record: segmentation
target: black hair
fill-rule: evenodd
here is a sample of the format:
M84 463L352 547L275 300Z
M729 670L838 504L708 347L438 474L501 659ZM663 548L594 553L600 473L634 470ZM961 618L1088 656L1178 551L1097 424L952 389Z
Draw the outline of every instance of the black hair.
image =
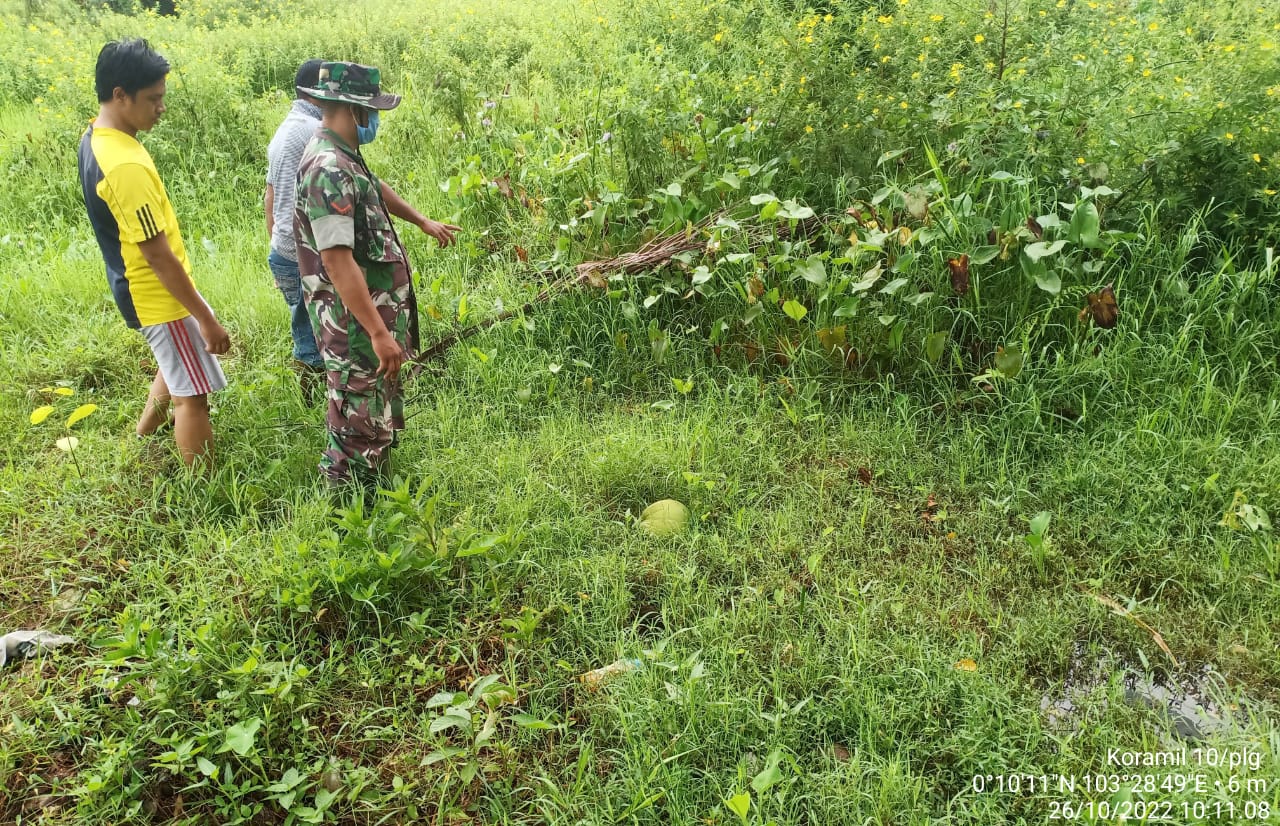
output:
M95 85L99 103L111 101L115 87L120 88L132 98L142 89L154 85L165 78L170 68L169 62L154 50L145 39L137 38L107 42L98 55L95 72Z
M315 88L319 82L319 71L323 61L319 59L312 59L306 61L300 65L295 76L295 91L297 87L308 88Z

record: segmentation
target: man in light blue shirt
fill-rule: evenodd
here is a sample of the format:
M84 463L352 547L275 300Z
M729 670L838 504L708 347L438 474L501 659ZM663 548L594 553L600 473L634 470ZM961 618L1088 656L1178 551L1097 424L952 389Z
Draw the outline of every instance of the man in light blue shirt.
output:
M312 98L300 91L287 116L277 130L268 147L268 170L266 180L265 209L271 247L267 263L290 309L294 363L299 370L304 400L313 405L323 397L324 368L302 295L294 234L295 191L298 167L305 147L321 123L321 111ZM321 59L303 62L296 73L295 88L312 88L317 85Z

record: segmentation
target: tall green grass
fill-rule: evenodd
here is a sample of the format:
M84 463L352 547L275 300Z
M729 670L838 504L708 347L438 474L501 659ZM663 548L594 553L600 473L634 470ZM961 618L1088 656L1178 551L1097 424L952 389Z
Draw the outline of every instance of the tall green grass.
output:
M733 823L747 793L746 823L1044 823L1053 803L1110 800L1110 794L978 793L974 775L1108 772L1106 750L1152 751L1173 742L1159 713L1124 702L1124 675L1185 682L1206 668L1235 727L1209 744L1262 753L1259 771L1195 768L1211 782L1276 775L1280 548L1256 515L1279 514L1276 269L1269 261L1275 135L1264 130L1274 12L1214 5L1013 7L1007 75L991 76L1004 18L925 1L886 6L671 3L369 4L350 7L185 5L176 19L41 7L3 17L10 84L0 120L0 424L2 428L0 628L53 627L80 643L0 673L0 820L49 823L238 822ZM411 235L428 339L522 301L581 261L610 256L727 208L743 229L721 233L719 257L751 251L764 266L707 257L566 294L466 342L409 387L411 420L395 460L404 482L372 506L329 502L315 475L323 419L303 406L288 366L287 314L269 278L260 201L264 145L285 108L295 64L318 54L379 64L405 101L370 149L370 164L427 213L464 223L460 245L444 252ZM91 62L102 39L144 32L173 58L169 116L146 140L175 201L201 288L232 332L231 387L214 399L219 466L208 480L187 477L166 441L131 435L152 369L145 345L118 321L85 220L71 157L92 105ZM1016 239L1008 259L973 266L974 290L958 295L945 261L978 248L1102 184L1103 247L1063 249L1058 293L1038 288ZM646 504L670 496L691 506L691 528L674 539L653 539L635 525ZM1066 729L1052 726L1041 706L1090 669L1104 677ZM1197 152L1218 158L1210 172L1241 199L1210 203L1176 178ZM911 243L870 250L870 228L843 211L858 200L913 233ZM1114 282L1122 313L1111 331L1077 321L1087 293ZM1263 793L1161 793L1168 804L1280 802L1275 782ZM824 226L762 218L752 194L813 207ZM844 316L835 286L880 261L887 272ZM68 411L89 401L101 409L75 426L76 460L53 445ZM633 656L645 665L592 691L576 675ZM845 370L818 334L842 323L861 360ZM498 680L463 723L443 716L485 677ZM748 323L751 275L778 291ZM992 371L997 346L1022 353L1021 371ZM1172 60L1199 60L1196 81L1174 81ZM943 356L929 359L926 336L947 332ZM1034 518L1048 512L1044 543L1028 542ZM912 218L906 199L925 196L930 217ZM47 401L59 412L38 426L27 417ZM798 321L780 308L788 298L809 309ZM699 263L713 278L688 296ZM819 260L827 282L803 278Z

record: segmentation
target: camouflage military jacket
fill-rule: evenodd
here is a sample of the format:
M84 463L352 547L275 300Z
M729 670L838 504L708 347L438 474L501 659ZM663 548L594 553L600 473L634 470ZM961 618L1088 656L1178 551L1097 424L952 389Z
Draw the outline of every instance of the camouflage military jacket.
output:
M300 275L313 320L318 320L318 339L328 369L349 370L377 369L369 335L343 305L322 263L321 250L348 246L364 276L371 298L388 329L402 346L409 347L411 281L407 257L394 232L381 193L381 184L363 163L355 149L330 130L321 127L307 145L299 164L294 227Z

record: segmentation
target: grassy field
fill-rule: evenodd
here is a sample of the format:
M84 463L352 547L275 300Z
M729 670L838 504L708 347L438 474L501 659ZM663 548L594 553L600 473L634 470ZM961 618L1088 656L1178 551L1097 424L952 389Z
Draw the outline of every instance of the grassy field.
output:
M1280 190L1280 11L1244 3L969 3L581 2L179 4L176 19L46 2L8 8L0 19L0 422L0 631L45 627L77 642L0 670L0 823L947 823L1280 822L1280 543L1269 515L1280 515L1280 297L1275 258ZM369 163L425 213L466 227L455 249L407 236L430 342L574 278L576 265L633 251L650 240L692 239L689 252L639 273L606 272L462 343L409 386L409 425L395 459L401 482L369 509L333 507L317 478L322 412L304 407L290 368L286 309L270 279L261 198L266 141L287 108L293 69L313 55L377 63L406 104L386 118ZM188 477L167 441L131 434L154 368L145 344L115 313L79 195L73 148L93 112L92 63L103 40L128 34L147 35L173 62L167 118L145 139L180 214L199 285L233 336L228 388L214 399L219 466L209 479ZM1202 732L1189 739L1143 689L1153 683L1200 699ZM657 539L636 524L641 510L664 497L691 507L687 531ZM1188 766L1135 769L1121 758L1186 748ZM596 686L579 676L623 658L641 664ZM1099 306L1109 284L1119 302L1114 327Z

